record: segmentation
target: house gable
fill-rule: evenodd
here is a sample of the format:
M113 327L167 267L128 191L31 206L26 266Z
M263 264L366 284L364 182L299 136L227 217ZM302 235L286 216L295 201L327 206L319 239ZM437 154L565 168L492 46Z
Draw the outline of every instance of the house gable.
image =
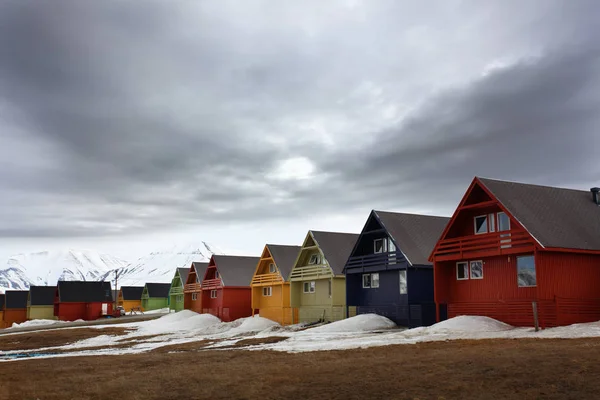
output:
M310 230L307 234L299 252L289 277L288 281L315 279L320 279L333 277L333 271L329 265L321 249L318 245Z

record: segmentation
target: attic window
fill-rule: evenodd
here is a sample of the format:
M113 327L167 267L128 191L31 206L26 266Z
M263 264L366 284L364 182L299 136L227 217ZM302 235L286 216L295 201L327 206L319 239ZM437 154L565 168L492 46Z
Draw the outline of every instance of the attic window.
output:
M215 279L219 279L219 272L217 271L215 271Z
M317 265L321 263L320 260L320 255L318 254L312 254L310 258L309 263L311 265Z
M381 239L375 239L374 242L374 252L375 254L382 253L385 251L384 248L384 240L380 238Z
M477 216L474 218L474 222L475 234L484 234L488 232L488 226L487 222L488 218L487 214L482 216Z
M276 269L274 263L270 263L269 266L269 273L275 273L276 271Z

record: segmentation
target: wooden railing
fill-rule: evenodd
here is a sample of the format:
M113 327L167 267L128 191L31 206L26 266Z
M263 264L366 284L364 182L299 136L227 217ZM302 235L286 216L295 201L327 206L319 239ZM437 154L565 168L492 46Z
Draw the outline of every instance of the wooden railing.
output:
M292 281L306 280L313 279L319 279L332 277L332 272L330 267L326 265L309 265L305 266L296 268L291 272L290 279Z
M346 264L345 269L353 269L369 267L383 267L387 268L388 266L398 264L404 261L404 258L401 252L390 252L386 253L380 253L372 254L361 256L350 257Z
M511 230L506 231L475 235L465 236L457 238L446 239L440 242L434 254L434 258L439 261L444 260L457 260L475 256L480 256L484 255L489 256L518 253L518 252L533 251L534 243L530 235L525 230Z
M222 286L222 280L219 278L215 279L206 280L202 281L201 286L204 289L216 288Z
M277 283L281 283L284 281L283 279L279 273L271 273L267 274L263 274L255 275L252 280L251 284L253 285L268 284Z
M197 292L201 291L201 287L202 287L201 283L195 283L191 284L185 284L184 287L184 293L188 293Z
M184 293L184 291L183 287L179 286L180 287L172 287L169 292L171 296L172 295L180 295Z

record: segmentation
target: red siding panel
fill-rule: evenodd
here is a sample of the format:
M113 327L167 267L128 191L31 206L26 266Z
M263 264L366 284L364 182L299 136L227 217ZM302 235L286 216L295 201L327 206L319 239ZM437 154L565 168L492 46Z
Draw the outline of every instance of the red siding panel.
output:
M539 272L538 280L539 294L540 298L549 299L556 297L570 298L575 299L600 299L600 256L550 252L538 252L536 260L536 268Z

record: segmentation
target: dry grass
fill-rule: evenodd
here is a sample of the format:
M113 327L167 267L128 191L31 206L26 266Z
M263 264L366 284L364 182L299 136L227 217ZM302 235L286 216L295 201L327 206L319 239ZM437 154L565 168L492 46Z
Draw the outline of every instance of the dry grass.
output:
M554 340L521 340L458 341L391 346L367 349L291 354L268 351L229 350L225 351L193 351L194 344L181 345L180 352L170 354L160 351L134 355L33 359L0 364L0 399L74 399L85 400L108 399L262 399L353 399L376 398L409 399L594 399L600 391L600 339Z
M92 338L101 335L124 335L132 330L124 328L111 327L99 329L89 328L67 329L40 331L10 335L0 335L0 351L23 350L30 350L47 347L63 346L81 340Z

